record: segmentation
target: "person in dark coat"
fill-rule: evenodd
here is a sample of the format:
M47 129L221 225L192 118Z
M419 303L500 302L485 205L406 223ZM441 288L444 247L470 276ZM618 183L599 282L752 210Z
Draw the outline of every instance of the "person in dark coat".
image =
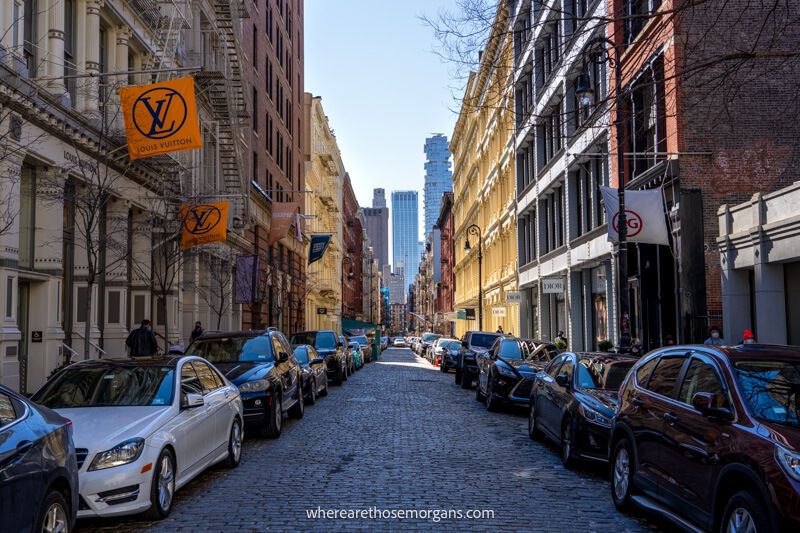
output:
M141 326L131 332L126 340L126 345L129 349L131 357L144 356L154 356L158 351L158 343L155 335L152 329L152 325L150 321L146 319L141 322Z
M204 333L204 329L202 327L201 322L197 321L195 325L195 328L192 330L190 338L191 338L191 342L193 342Z

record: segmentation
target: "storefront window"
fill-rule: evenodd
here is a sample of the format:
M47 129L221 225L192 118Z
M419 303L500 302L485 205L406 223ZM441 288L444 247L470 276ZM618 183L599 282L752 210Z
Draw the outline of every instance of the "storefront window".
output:
M606 268L603 266L592 269L591 274L592 300L592 340L593 344L592 349L597 349L599 341L607 339L608 335L608 317L606 287Z

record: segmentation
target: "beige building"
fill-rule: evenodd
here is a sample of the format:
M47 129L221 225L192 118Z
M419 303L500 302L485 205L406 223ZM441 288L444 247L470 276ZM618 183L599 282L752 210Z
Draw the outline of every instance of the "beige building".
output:
M124 338L143 318L151 318L163 344L185 343L195 320L225 328L239 328L240 308L231 301L234 254L247 245L242 236L248 220L247 193L250 181L243 164L240 125L247 108L239 77L238 10L223 20L216 5L224 0L144 2L113 0L7 0L0 4L0 180L0 328L0 384L31 392L40 386L52 370L67 360L125 355ZM132 161L128 160L117 93L120 86L165 80L194 73L204 148ZM231 201L228 242L181 251L178 245L180 203L224 200Z
M484 331L494 331L501 326L507 332L519 332L519 305L508 302L507 295L517 291L516 205L514 155L514 106L511 80L513 60L512 32L508 30L510 21L505 2L500 2L494 24L477 72L470 74L458 120L449 146L454 157L455 274L456 278L455 310L474 309L476 320L457 319L456 334L460 337L465 331L479 329L479 318L482 309ZM481 279L479 280L479 247L482 252ZM468 231L473 224L477 229L476 234ZM479 286L482 287L482 301L479 300ZM464 250L468 239L471 251Z
M329 329L340 332L342 307L342 256L343 248L342 199L345 170L335 136L325 115L320 97L306 93L304 111L306 126L302 129L308 137L304 143L307 148L305 183L307 192L304 196L305 230L311 234L330 234L332 238L322 259L308 266L305 309L306 315L306 328L310 330Z

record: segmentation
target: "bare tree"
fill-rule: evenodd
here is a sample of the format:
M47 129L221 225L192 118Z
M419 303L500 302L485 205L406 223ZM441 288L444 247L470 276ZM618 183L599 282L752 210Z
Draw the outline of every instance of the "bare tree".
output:
M231 294L235 282L234 269L237 254L230 248L226 246L216 246L210 245L200 253L200 262L206 275L200 278L200 282L196 286L199 295L212 312L216 320L215 329L220 330L223 318L232 308L232 301Z

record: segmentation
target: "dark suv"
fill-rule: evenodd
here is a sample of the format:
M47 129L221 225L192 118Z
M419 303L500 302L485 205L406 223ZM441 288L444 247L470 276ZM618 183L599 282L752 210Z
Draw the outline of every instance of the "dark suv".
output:
M731 346L674 346L651 352L634 366L620 389L618 409L611 432L612 495L615 505L622 510L633 503L662 513L686 527L698 527L706 530L759 532L800 530L800 367L800 347L755 345Z
M320 331L312 331L300 332L292 335L290 341L293 346L303 345L305 344L313 346L320 356L325 359L326 363L328 378L332 380L335 385L340 385L347 379L348 371L347 356L343 344L335 332L330 330L324 330Z
M461 339L462 348L457 361L455 376L455 383L460 384L462 388L466 389L470 388L473 382L477 377L479 373L476 359L477 355L488 351L492 346L497 338L502 336L502 334L476 331L467 331Z
M302 369L295 357L292 349L282 333L272 328L266 332L254 331L203 334L188 347L185 353L206 358L240 389L246 425L259 428L262 436L276 438L280 436L284 411L294 418L302 418L304 414L304 395L302 385Z

